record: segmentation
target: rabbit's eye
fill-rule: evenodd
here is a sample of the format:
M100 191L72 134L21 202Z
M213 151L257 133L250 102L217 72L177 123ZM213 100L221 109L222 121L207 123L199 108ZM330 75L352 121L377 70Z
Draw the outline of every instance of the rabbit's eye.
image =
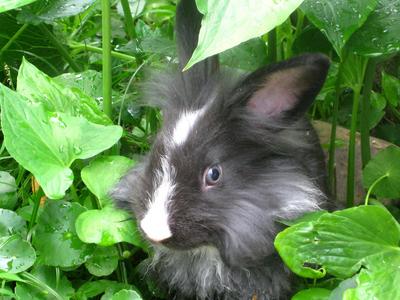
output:
M222 174L222 170L220 166L219 165L215 165L213 166L208 168L205 173L205 184L208 186L212 186L218 183L220 180Z

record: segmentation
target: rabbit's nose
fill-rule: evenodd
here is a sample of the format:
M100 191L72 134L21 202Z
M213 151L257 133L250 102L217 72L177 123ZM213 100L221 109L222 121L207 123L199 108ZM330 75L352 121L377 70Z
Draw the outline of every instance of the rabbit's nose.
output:
M161 242L172 237L172 235L167 219L158 217L156 216L152 216L151 214L147 214L142 220L140 223L140 226L143 231L148 239L154 242L160 243Z

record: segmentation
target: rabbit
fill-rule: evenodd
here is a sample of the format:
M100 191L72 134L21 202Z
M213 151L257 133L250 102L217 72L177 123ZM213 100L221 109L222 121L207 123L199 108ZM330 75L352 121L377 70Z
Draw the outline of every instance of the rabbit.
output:
M169 299L288 299L292 286L292 276L278 256L273 244L275 236L283 227L281 220L289 220L325 207L328 202L324 157L318 138L305 114L323 85L329 68L329 59L321 54L307 54L282 62L264 67L250 74L232 76L220 68L216 55L204 60L185 72L181 72L196 47L201 19L194 0L181 0L177 7L176 32L179 61L178 70L157 76L147 86L147 102L160 107L163 115L163 124L148 155L122 178L111 194L117 204L132 213L144 238L150 242L154 252L147 270L148 275L153 276L161 286L168 286Z

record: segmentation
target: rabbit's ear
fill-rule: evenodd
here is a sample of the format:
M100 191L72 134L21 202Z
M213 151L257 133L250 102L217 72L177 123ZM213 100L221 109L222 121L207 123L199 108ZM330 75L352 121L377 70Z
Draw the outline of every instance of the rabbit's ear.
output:
M260 69L249 75L239 86L239 90L246 101L245 103L250 111L261 117L283 119L301 116L305 113L321 89L326 77L329 67L329 61L327 57L319 54L307 54L269 67Z
M176 16L176 34L180 72L185 67L198 43L198 37L201 25L202 16L197 9L195 0L181 0L177 7ZM213 56L196 64L188 70L182 73L185 83L185 89L193 96L197 96L199 91L201 90L210 78L218 69L219 65L217 56Z

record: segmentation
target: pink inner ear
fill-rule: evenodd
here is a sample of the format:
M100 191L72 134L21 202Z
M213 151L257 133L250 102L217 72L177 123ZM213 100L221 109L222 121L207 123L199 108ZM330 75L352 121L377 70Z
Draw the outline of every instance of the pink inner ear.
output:
M301 89L300 84L299 72L295 69L291 69L275 73L267 78L265 82L251 97L248 102L248 107L255 113L269 117L272 116L276 116L295 107L299 99L296 96Z

